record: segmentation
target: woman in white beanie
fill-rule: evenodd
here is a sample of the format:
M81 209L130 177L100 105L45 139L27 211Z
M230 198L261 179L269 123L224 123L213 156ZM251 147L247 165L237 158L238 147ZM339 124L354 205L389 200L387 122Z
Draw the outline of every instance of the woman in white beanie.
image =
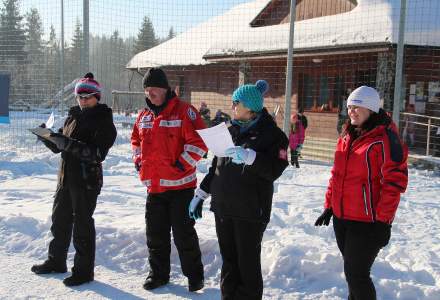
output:
M376 299L376 291L370 276L370 271L373 263L381 248L385 247L390 239L391 226L400 200L400 194L406 190L408 180L407 173L407 149L400 139L396 126L381 107L379 95L375 89L366 86L362 86L352 91L347 100L348 114L349 118L337 143L333 166L328 188L325 196L324 213L315 221L315 226L328 225L333 215L333 225L338 247L342 253L344 264L344 272L348 286L349 300Z

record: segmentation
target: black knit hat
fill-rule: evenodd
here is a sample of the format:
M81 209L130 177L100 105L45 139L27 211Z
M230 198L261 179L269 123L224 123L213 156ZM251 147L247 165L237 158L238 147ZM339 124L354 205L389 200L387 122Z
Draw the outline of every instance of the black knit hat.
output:
M144 88L151 87L157 87L161 88L168 89L169 87L168 81L165 73L162 69L158 68L150 68L146 74L144 76L143 80L143 84Z

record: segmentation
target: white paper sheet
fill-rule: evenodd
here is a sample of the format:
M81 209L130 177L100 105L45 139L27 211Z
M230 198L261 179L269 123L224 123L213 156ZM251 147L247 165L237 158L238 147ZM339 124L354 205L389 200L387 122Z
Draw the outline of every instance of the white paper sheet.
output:
M217 157L225 157L225 151L229 148L234 147L234 143L225 123L223 122L216 126L201 130L197 130L198 134L200 135L208 149L212 151Z
M46 124L46 128L47 128L51 129L53 126L55 121L54 114L53 112L52 112L45 124Z

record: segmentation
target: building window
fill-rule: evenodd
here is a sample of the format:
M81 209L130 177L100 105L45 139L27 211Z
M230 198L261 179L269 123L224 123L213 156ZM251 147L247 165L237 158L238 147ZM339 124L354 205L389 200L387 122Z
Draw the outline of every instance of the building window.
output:
M321 75L320 78L319 95L317 104L320 109L321 107L321 110L329 110L328 109L329 91L328 90L328 77L323 75ZM327 106L327 108L325 109L324 108L324 106Z
M372 69L370 70L357 70L355 74L355 87L358 87L364 85L375 88L376 86L376 70Z
M344 103L345 94L344 77L340 76L335 76L335 81L333 95L332 109L336 108L339 110L337 111L342 111Z
M313 98L314 82L313 78L309 75L307 74L301 73L299 74L298 85L298 107L302 107L305 110L310 110L314 107Z

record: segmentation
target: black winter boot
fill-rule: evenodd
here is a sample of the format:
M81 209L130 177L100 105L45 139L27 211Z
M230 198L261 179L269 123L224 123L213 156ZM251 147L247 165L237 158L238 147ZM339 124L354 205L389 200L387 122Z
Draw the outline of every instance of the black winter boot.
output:
M58 273L66 273L67 271L67 267L65 264L60 266L61 265L57 265L51 260L49 259L44 262L45 263L33 265L31 268L31 271L37 274L41 274Z
M69 287L74 286L76 286L93 281L94 279L94 275L87 275L89 276L79 275L74 273L69 277L65 278L63 281L64 285Z
M193 280L189 279L188 282L188 289L190 292L194 292L200 290L204 287L204 281L203 279L197 280Z
M147 290L150 290L155 289L161 286L166 285L169 281L169 279L158 278L156 277L148 276L145 281L143 285L143 288Z

